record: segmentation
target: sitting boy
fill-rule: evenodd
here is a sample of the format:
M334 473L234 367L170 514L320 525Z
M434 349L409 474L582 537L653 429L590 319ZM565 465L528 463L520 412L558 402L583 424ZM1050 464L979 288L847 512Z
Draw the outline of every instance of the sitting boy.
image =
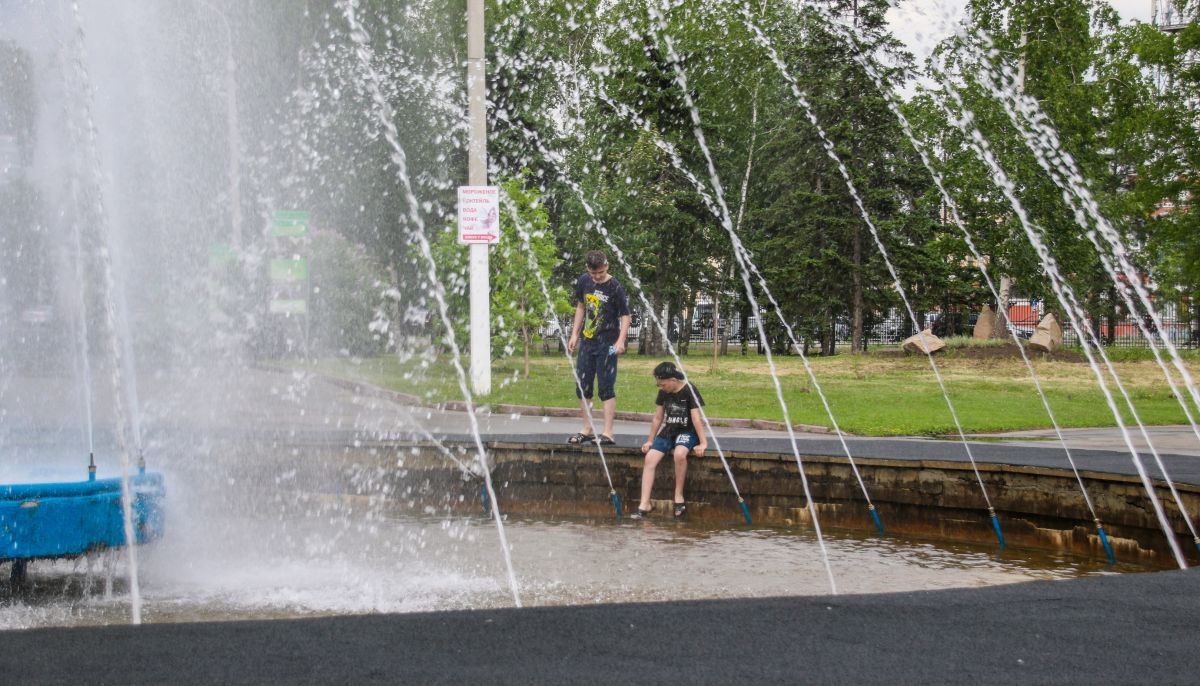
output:
M674 517L684 517L687 508L683 493L689 453L702 457L706 448L706 442L700 410L705 402L694 386L685 380L684 374L671 362L662 362L652 371L659 391L656 401L657 408L651 424L649 438L640 448L646 456L641 486L640 504L630 518L639 519L647 517L653 509L651 498L656 466L669 450L673 455L675 468Z

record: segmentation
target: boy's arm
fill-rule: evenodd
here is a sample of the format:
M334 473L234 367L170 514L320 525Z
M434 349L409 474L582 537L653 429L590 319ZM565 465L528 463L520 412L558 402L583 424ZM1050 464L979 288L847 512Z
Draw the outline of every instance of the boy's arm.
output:
M576 309L573 320L570 338L568 344L568 352L573 354L577 346L579 334L582 327L584 316L584 303L581 301L576 304Z
M693 408L690 410L692 423L695 429L698 439L698 443L693 449L693 453L698 457L703 457L707 445L702 416L699 408Z
M652 419L649 435L647 441L642 445L642 453L648 452L653 441L664 419L664 406L658 405Z
M631 316L627 314L619 317L619 334L615 346L617 354L623 354L626 350L627 346L626 342L627 334L631 324Z

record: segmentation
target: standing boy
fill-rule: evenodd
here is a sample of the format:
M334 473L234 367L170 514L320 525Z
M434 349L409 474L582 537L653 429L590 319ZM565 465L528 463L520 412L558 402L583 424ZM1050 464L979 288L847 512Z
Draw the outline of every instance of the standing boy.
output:
M573 297L576 307L568 349L570 353L578 352L576 367L578 382L576 393L580 400L582 430L568 439L568 443L576 444L595 441L602 445L613 445L613 424L616 410L615 389L618 356L626 351L626 338L631 319L626 293L618 280L610 275L606 255L599 251L589 251L585 257L587 271L577 279ZM603 406L603 432L596 436L587 407L593 395L593 384L598 384L598 394Z
M684 487L689 453L702 458L707 445L700 410L704 402L697 389L685 380L684 374L671 362L662 362L652 371L659 391L656 401L656 410L652 421L648 440L640 448L646 456L641 485L640 502L636 512L630 516L635 519L645 518L652 511L651 494L657 465L669 451L674 457L675 481L673 514L677 518L685 516L687 508L684 496Z

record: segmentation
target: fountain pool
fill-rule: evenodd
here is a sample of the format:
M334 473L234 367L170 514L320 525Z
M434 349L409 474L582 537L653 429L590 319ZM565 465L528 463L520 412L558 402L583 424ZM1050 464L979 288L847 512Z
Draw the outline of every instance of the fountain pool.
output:
M211 621L507 607L511 605L492 525L483 515L462 518L369 516L345 510L333 515L291 509L224 517L172 511L171 536L141 549L143 620L150 623ZM829 591L812 531L760 526L729 529L706 524L673 522L669 517L643 522L558 518L508 517L507 530L526 605L582 605L614 602L822 595ZM1129 563L1107 568L1100 559L1026 549L1005 550L909 537L874 538L834 528L826 538L841 592L853 594L999 585L1038 579L1064 579L1147 569ZM25 598L0 600L0 630L127 623L128 605L121 580L110 597L89 580L88 569L103 566L81 558L40 565L29 572L35 590Z

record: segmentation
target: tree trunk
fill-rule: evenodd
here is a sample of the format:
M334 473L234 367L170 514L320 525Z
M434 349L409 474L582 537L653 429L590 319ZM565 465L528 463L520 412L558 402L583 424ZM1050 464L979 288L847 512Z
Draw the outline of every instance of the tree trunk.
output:
M856 226L853 236L853 289L852 314L851 352L865 352L865 346L863 326L864 314L862 266L862 245L861 226Z
M652 298L652 306L657 309L652 313L647 313L644 323L644 328L648 329L648 334L646 343L647 350L645 354L652 356L656 356L660 354L664 346L663 343L666 333L664 329L670 325L664 321L662 312L664 308L661 305L661 296L656 296ZM661 323L661 326L656 326L652 324L651 314Z
M720 295L719 290L714 292L712 325L713 329L712 346L712 356L710 368L710 373L715 373L717 368L718 355L720 351L721 328L720 325Z
M530 375L530 356L531 342L530 327L526 322L521 325L521 330L524 352L524 365L523 370L524 374L523 378L528 379Z
M826 319L827 327L823 346L822 355L827 356L833 356L836 351L837 325L836 318L831 311L827 311Z
M694 315L694 311L696 295L695 291L691 291L689 295L685 296L684 308L681 317L679 349L681 355L688 355L690 347L690 341L692 333L692 320Z
M1115 341L1116 331L1119 319L1117 303L1117 293L1115 288L1110 288L1108 294L1108 311L1107 315L1108 321L1108 328L1104 338L1105 346L1112 346Z
M1193 314L1193 327L1188 339L1192 346L1200 347L1200 297L1194 297L1191 301L1191 306Z
M1000 283L999 294L1000 298L997 304L996 313L996 325L993 329L992 338L1007 338L1010 336L1008 312L1009 305L1013 283L1013 279L1006 275L1002 275Z
M748 347L746 347L746 336L750 336L750 307L749 303L743 303L742 308L742 355L745 356L749 351Z

